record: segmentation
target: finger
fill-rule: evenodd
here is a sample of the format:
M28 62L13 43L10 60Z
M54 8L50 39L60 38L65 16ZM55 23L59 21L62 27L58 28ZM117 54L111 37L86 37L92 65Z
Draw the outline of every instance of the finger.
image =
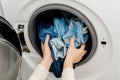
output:
M84 56L87 52L87 51L86 49L83 53Z
M85 48L85 44L82 44L80 48L78 49L83 52Z
M70 46L74 46L75 36L73 36L70 41Z
M43 51L43 43L41 41L41 48Z
M87 50L85 50L84 52L83 50L82 57L87 53Z
M45 41L45 44L48 44L50 36L47 34Z

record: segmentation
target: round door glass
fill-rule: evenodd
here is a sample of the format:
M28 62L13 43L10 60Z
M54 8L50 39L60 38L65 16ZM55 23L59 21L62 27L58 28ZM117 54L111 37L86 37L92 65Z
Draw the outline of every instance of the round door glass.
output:
M41 42L39 38L38 31L38 22L43 21L41 22L50 23L52 24L54 21L53 22L54 18L58 17L56 18L61 18L61 16L67 15L67 18L70 18L71 16L75 17L83 22L83 27L86 28L87 28L87 30L89 37L86 43L86 46L87 52L80 62L77 65L83 64L84 63L88 61L89 61L90 57L91 59L94 54L96 50L97 46L97 38L96 33L92 24L91 23L84 14L77 10L67 6L63 5L47 5L45 6L40 8L34 13L33 14L30 19L28 28L29 38L31 42L32 45L37 52L42 56L42 53L40 45Z
M21 60L20 62L20 55L18 54L19 52L12 44L5 40L1 38L0 39L0 80L16 80L18 76L20 64Z

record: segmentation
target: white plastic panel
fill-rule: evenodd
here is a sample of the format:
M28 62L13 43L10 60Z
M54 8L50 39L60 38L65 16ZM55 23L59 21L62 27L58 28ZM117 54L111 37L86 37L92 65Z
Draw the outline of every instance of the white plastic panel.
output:
M4 17L3 16L3 12L1 2L0 0L0 16Z

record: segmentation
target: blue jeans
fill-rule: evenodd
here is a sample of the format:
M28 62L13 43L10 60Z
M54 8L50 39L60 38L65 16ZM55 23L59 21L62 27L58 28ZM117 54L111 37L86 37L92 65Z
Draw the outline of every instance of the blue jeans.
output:
M51 54L53 59L53 62L51 66L50 71L53 72L56 77L61 77L62 70L63 68L63 64L67 51L68 48L70 43L70 38L73 36L77 37L76 38L74 43L76 48L80 47L81 44L86 42L88 39L88 34L84 32L83 23L83 22L75 17L73 17L69 19L68 20L66 15L62 15L64 16L60 18L54 18L53 23L47 23L40 21L39 20L38 27L38 31L39 37L42 43L43 41L43 44L45 40L45 36L48 34L50 35L50 39L49 44L51 50Z
M83 24L81 20L79 20L75 19L77 20L72 20L69 25L69 29L68 30L63 37L63 40L67 48L68 47L69 47L70 42L70 38L73 36L75 36L76 39L75 40L74 44L77 49L78 46L79 48L81 44L86 42L88 40L88 36L86 32L85 35L83 29Z
M57 38L52 39L50 40L50 44L53 50L56 62L59 58L64 58L66 55L67 49L63 42L61 42L63 41Z

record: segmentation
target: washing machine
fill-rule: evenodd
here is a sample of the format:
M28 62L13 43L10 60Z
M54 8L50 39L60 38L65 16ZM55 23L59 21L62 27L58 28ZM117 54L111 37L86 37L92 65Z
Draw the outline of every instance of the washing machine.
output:
M0 80L21 80L19 76L21 76L18 74L20 74L21 58L21 48L17 34L13 28L10 24L9 22L4 19L4 15L1 4L0 2Z
M83 21L85 26L88 28L89 34L90 36L88 42L90 45L90 49L80 62L76 65L75 72L75 76L76 80L120 80L119 74L120 75L119 65L120 65L119 61L120 55L119 56L120 51L119 48L120 41L119 43L120 37L119 39L120 30L119 32L120 10L118 9L120 6L120 1L118 0L11 0L1 0L2 10L4 14L4 19L5 19L12 25L15 30L15 31L19 38L19 44L21 44L22 55L21 70L21 76L22 80L28 80L28 79L36 67L40 62L42 54L41 51L40 42L38 38L37 29L37 24L36 22L42 18L43 18L47 21L50 15L52 14L52 15L63 12L72 14ZM51 73L47 76L47 80L58 80L61 78L57 78ZM17 38L12 42L16 42ZM12 39L11 35L10 37L9 35L10 39ZM17 48L17 44L13 44L16 46Z

